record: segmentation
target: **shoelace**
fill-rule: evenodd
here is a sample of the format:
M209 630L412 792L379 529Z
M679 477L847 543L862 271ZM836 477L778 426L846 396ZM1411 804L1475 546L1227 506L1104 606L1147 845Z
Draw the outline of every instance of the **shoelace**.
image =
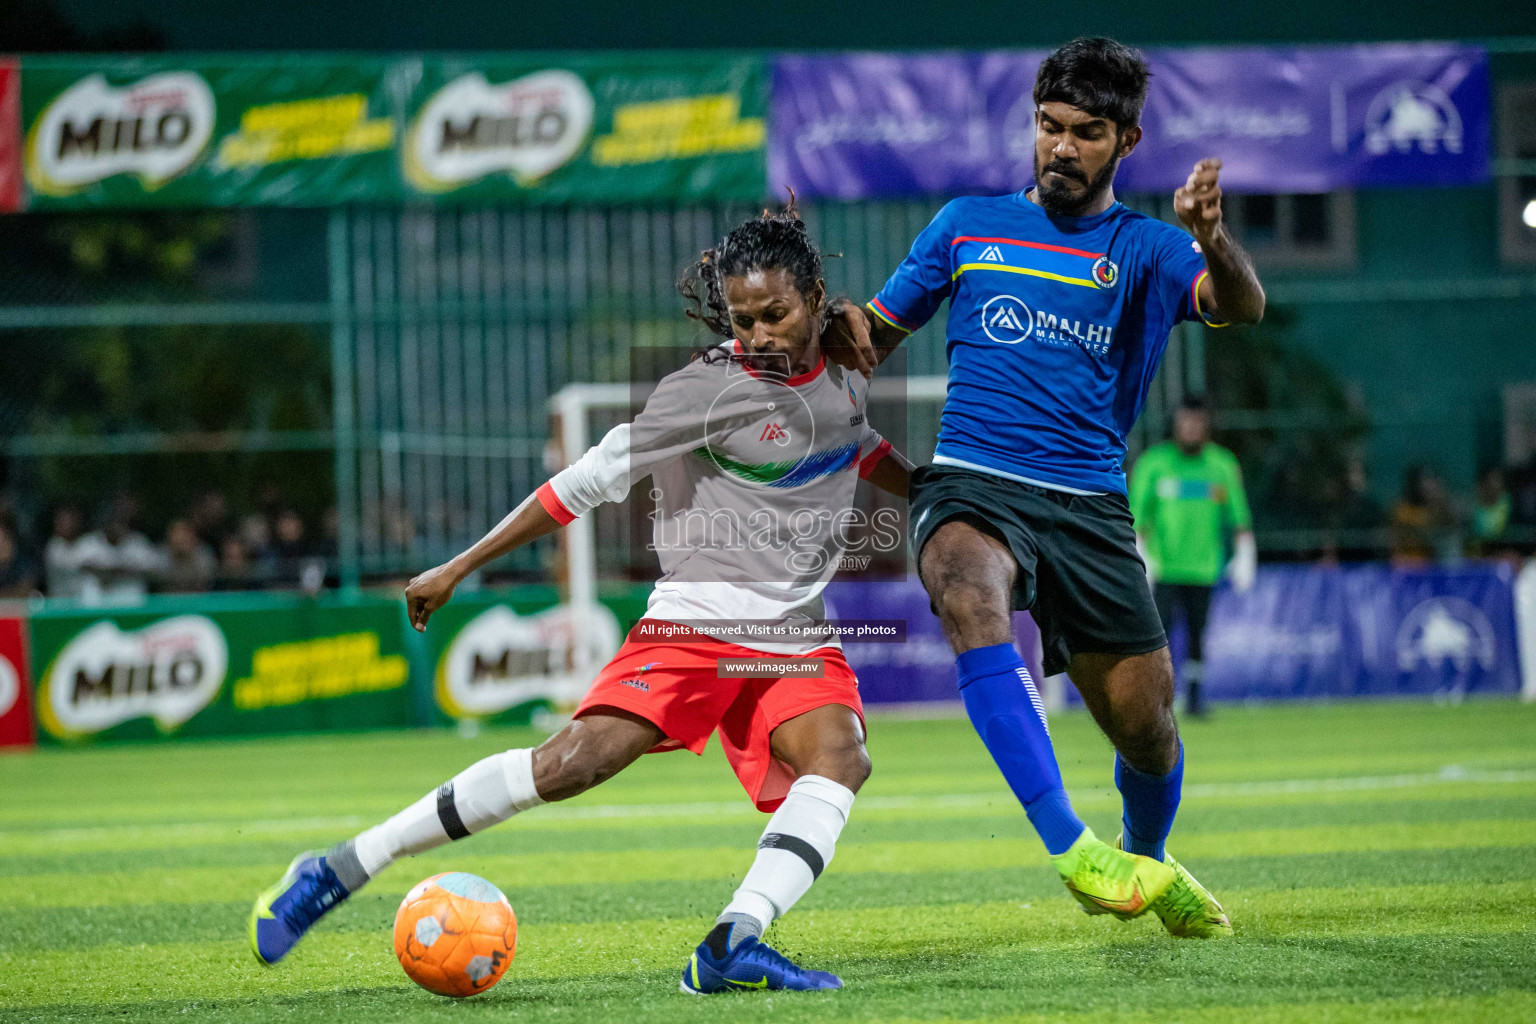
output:
M311 926L315 920L348 894L327 868L322 871L302 877L301 888L297 898L290 906L286 916L303 930Z
M749 951L745 959L749 962L773 967L783 972L804 973L803 969L799 967L782 954L772 947L759 943L755 948Z
M1191 886L1185 885L1182 878L1176 877L1174 882L1166 892L1165 898L1172 907L1182 915L1193 913L1203 916L1205 911L1204 902Z

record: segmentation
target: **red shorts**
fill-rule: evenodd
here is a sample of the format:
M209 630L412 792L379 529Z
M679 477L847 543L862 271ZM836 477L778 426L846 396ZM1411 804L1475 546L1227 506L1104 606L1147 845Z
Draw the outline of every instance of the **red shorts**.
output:
M650 752L687 749L702 755L710 735L718 729L725 753L736 775L759 810L771 812L782 803L795 777L790 767L771 755L770 734L783 722L827 704L847 705L864 721L856 677L839 649L825 648L803 656L772 655L693 633L685 638L663 642L629 639L599 674L574 714L578 717L605 706L625 710L653 723L669 738ZM824 674L817 678L789 676L719 678L718 662L722 659L824 660Z

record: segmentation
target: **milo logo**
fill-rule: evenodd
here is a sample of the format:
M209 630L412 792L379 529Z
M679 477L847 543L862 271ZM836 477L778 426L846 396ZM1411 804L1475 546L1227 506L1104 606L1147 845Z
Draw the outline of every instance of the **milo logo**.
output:
M213 94L204 78L192 72L159 73L122 88L111 86L101 73L77 81L53 100L31 126L26 142L26 175L31 187L42 194L63 195L115 175L135 174L148 189L156 188L190 168L207 146L214 130L216 108Z
M195 614L165 619L136 631L124 631L113 622L100 622L77 634L59 653L44 674L38 702L39 721L49 733L62 740L92 734L138 717L150 717L163 732L175 730L212 702L224 683L228 662L228 648L224 635L210 619Z
M507 173L520 185L527 187L573 159L586 140L593 123L595 102L584 80L566 70L544 70L501 85L491 85L481 72L462 75L436 92L419 111L409 131L404 152L404 173L413 186L425 192L443 192L491 174Z
M563 605L532 616L518 616L512 609L497 605L479 614L461 629L439 660L435 684L436 699L443 712L453 718L469 718L493 715L535 700L573 701L580 698L591 680L591 671L581 672L582 664L595 670L619 649L620 625L610 610L598 606L579 620L573 608Z

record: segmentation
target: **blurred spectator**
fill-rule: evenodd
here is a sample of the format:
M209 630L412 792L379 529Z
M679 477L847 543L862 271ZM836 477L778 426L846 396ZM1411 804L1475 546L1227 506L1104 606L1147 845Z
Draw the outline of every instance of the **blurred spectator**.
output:
M60 505L53 512L52 532L45 548L44 558L47 596L55 598L79 599L85 596L87 578L83 568L83 551L81 544L85 521L80 510L72 505Z
M190 526L197 536L211 551L219 547L225 535L230 532L230 518L227 499L221 491L209 490L200 495L193 504L189 515Z
M302 558L311 554L303 518L293 509L286 509L279 514L274 523L273 536L273 549L280 561L285 562Z
M286 502L281 488L275 479L269 477L259 482L254 498L254 503L258 512L274 527L277 520L286 508Z
M274 522L272 547L276 562L276 581L279 586L293 587L306 584L306 569L313 553L302 517L292 509L283 509Z
M217 566L211 547L201 539L189 520L180 519L172 522L167 530L162 556L163 571L162 588L169 593L189 593L206 591L211 587Z
M1504 473L1506 488L1511 498L1511 518L1513 523L1522 526L1536 526L1536 455L1521 464L1510 466Z
M80 597L89 603L98 600L109 603L136 602L147 596L151 579L160 574L161 565L160 553L142 534L133 529L132 522L136 502L128 495L118 495L113 501L101 529L85 535L79 539L80 566L86 578Z
M1488 467L1479 475L1475 492L1471 521L1471 554L1485 556L1496 554L1508 547L1507 536L1513 513L1513 498L1506 487L1503 471L1497 467Z
M215 589L229 591L253 589L258 585L255 570L245 543L238 534L231 533L225 536L220 545Z
M1457 520L1443 483L1435 473L1423 465L1409 467L1405 475L1403 495L1390 513L1391 552L1393 561L1400 564L1424 564L1437 558L1448 559L1456 557Z
M0 598L17 598L30 596L36 592L37 575L34 567L20 551L15 533L9 524L0 523Z
M414 516L398 503L391 503L384 511L384 540L387 547L397 550L410 550L418 541Z
M1381 557L1381 531L1387 517L1379 503L1371 495L1367 471L1363 459L1357 455L1348 458L1342 480L1337 481L1337 490L1330 495L1330 509L1327 522L1331 535L1325 555L1331 561L1363 561Z

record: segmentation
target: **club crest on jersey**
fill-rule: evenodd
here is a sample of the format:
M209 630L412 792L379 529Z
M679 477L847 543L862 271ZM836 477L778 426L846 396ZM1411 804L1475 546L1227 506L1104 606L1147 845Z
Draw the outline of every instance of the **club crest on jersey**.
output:
M1118 283L1119 267L1106 256L1101 256L1094 263L1092 267L1092 279L1097 286L1102 289L1112 288Z
M1028 338L1034 326L1034 316L1023 301L1012 295L999 295L988 301L981 310L982 329L990 339L1001 344L1016 344Z
M759 438L760 442L771 441L782 447L788 445L791 439L790 433L778 423L770 422L764 428Z

